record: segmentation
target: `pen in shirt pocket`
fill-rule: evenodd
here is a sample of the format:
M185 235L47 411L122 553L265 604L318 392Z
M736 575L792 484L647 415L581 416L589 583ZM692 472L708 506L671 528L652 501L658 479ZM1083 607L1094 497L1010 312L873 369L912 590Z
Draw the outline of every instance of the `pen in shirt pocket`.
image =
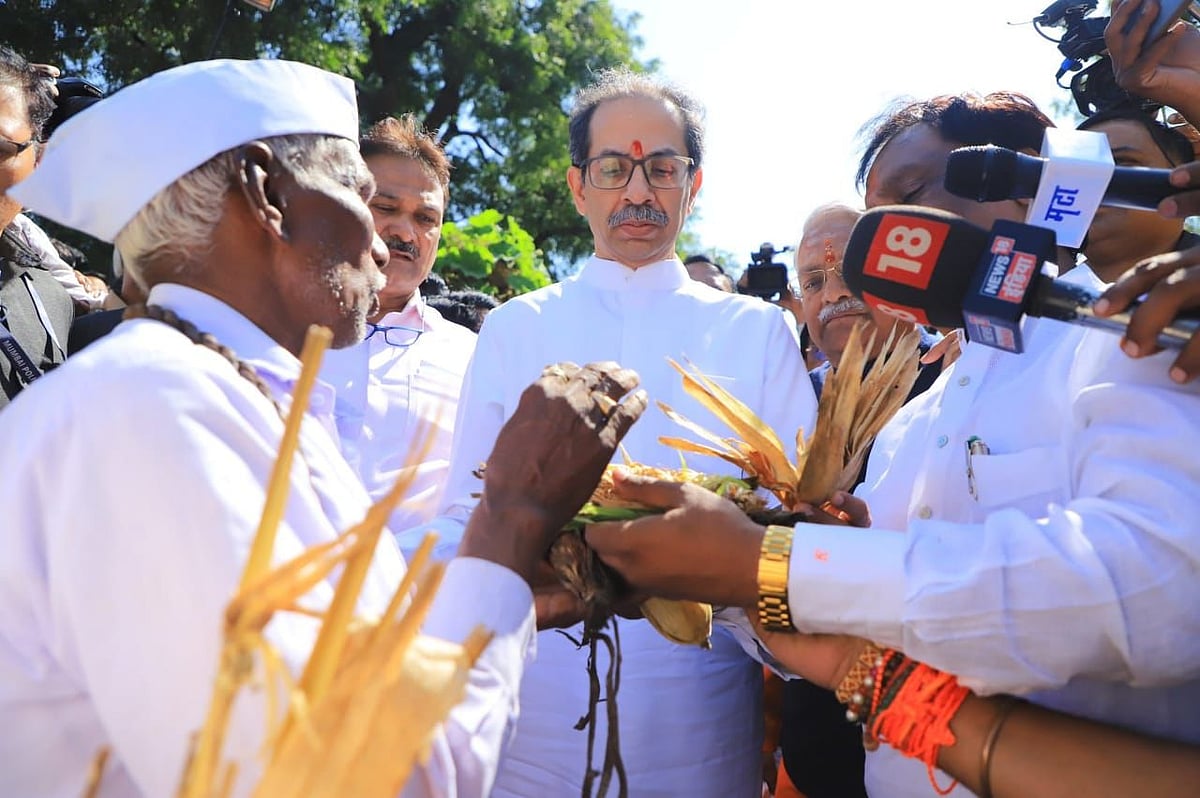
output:
M973 458L977 455L987 455L990 451L986 443L979 436L970 436L966 442L966 468L968 487L971 497L978 501L978 493L976 480L973 465Z

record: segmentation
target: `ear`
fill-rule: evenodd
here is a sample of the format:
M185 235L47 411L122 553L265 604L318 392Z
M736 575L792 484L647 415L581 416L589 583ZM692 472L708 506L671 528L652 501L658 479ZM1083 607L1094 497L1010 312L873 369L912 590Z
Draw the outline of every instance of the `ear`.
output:
M687 208L687 212L690 216L694 208L695 201L703 181L703 172L702 168L697 168L692 178L692 183L688 199Z
M574 165L568 167L567 174L567 181L570 188L576 209L581 215L585 215L585 210L583 192L583 171Z
M274 237L285 240L287 235L283 225L283 217L286 204L281 198L276 184L281 176L278 162L269 146L262 141L254 141L241 147L238 156L238 187L256 222Z

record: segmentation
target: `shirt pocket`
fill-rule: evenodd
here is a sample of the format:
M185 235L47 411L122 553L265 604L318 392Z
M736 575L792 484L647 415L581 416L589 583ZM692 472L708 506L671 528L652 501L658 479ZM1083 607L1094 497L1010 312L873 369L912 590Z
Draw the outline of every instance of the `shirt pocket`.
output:
M1063 505L1069 499L1065 451L1059 446L1042 446L1010 453L978 455L972 456L971 463L979 506L989 509L1016 509L1034 517L1043 517L1051 503Z

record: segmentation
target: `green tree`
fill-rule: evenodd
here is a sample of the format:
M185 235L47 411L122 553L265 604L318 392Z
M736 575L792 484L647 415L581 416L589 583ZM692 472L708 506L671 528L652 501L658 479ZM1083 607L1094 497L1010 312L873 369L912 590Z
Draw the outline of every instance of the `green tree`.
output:
M552 282L541 252L536 246L532 237L510 216L505 216L492 208L461 222L444 224L435 268L452 290L467 288L484 291L502 300L548 285Z
M0 6L0 27L5 42L33 60L61 64L66 74L82 74L110 91L165 68L209 57L212 50L221 57L279 57L308 62L356 79L365 124L385 115L413 111L443 136L453 160L451 218L465 218L491 207L516 219L552 263L568 263L588 253L591 241L586 226L575 213L564 178L568 166L566 104L574 91L589 82L594 71L617 64L648 68L637 61L636 16L620 17L606 0L281 0L269 14L232 0L10 0Z

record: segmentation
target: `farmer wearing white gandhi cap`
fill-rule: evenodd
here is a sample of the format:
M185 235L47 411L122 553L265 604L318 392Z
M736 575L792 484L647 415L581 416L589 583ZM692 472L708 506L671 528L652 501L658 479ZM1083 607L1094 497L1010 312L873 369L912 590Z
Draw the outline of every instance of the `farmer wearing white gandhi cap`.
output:
M165 796L175 794L192 732L202 725L216 672L224 607L234 592L257 526L300 364L297 356L310 323L332 328L335 347L359 338L388 260L366 205L374 184L357 150L358 119L352 81L305 65L280 61L213 61L178 67L123 89L67 122L51 138L41 167L11 192L31 210L116 244L127 269L149 299L111 334L29 388L0 416L0 506L7 508L0 529L0 728L0 795L77 797L98 749L112 749L101 796ZM490 459L484 497L426 621L424 633L458 642L479 623L496 633L470 674L467 695L434 738L431 759L410 779L404 795L483 796L490 791L503 739L514 721L516 692L534 633L534 606L528 581L554 534L586 499L624 431L645 405L636 393L601 421L578 397L602 381L616 400L637 381L633 373L599 365L577 370L567 379L539 379L518 414L521 433L502 437ZM364 517L368 496L336 449L332 389L318 382L312 393L273 556L275 564L331 539ZM223 754L238 765L237 795L254 785L268 708L263 690L242 695L235 707ZM382 610L406 568L389 534L382 536L358 605L365 614ZM313 620L284 612L268 625L265 635L295 674L312 646ZM331 584L322 581L301 603L318 609L328 601Z

